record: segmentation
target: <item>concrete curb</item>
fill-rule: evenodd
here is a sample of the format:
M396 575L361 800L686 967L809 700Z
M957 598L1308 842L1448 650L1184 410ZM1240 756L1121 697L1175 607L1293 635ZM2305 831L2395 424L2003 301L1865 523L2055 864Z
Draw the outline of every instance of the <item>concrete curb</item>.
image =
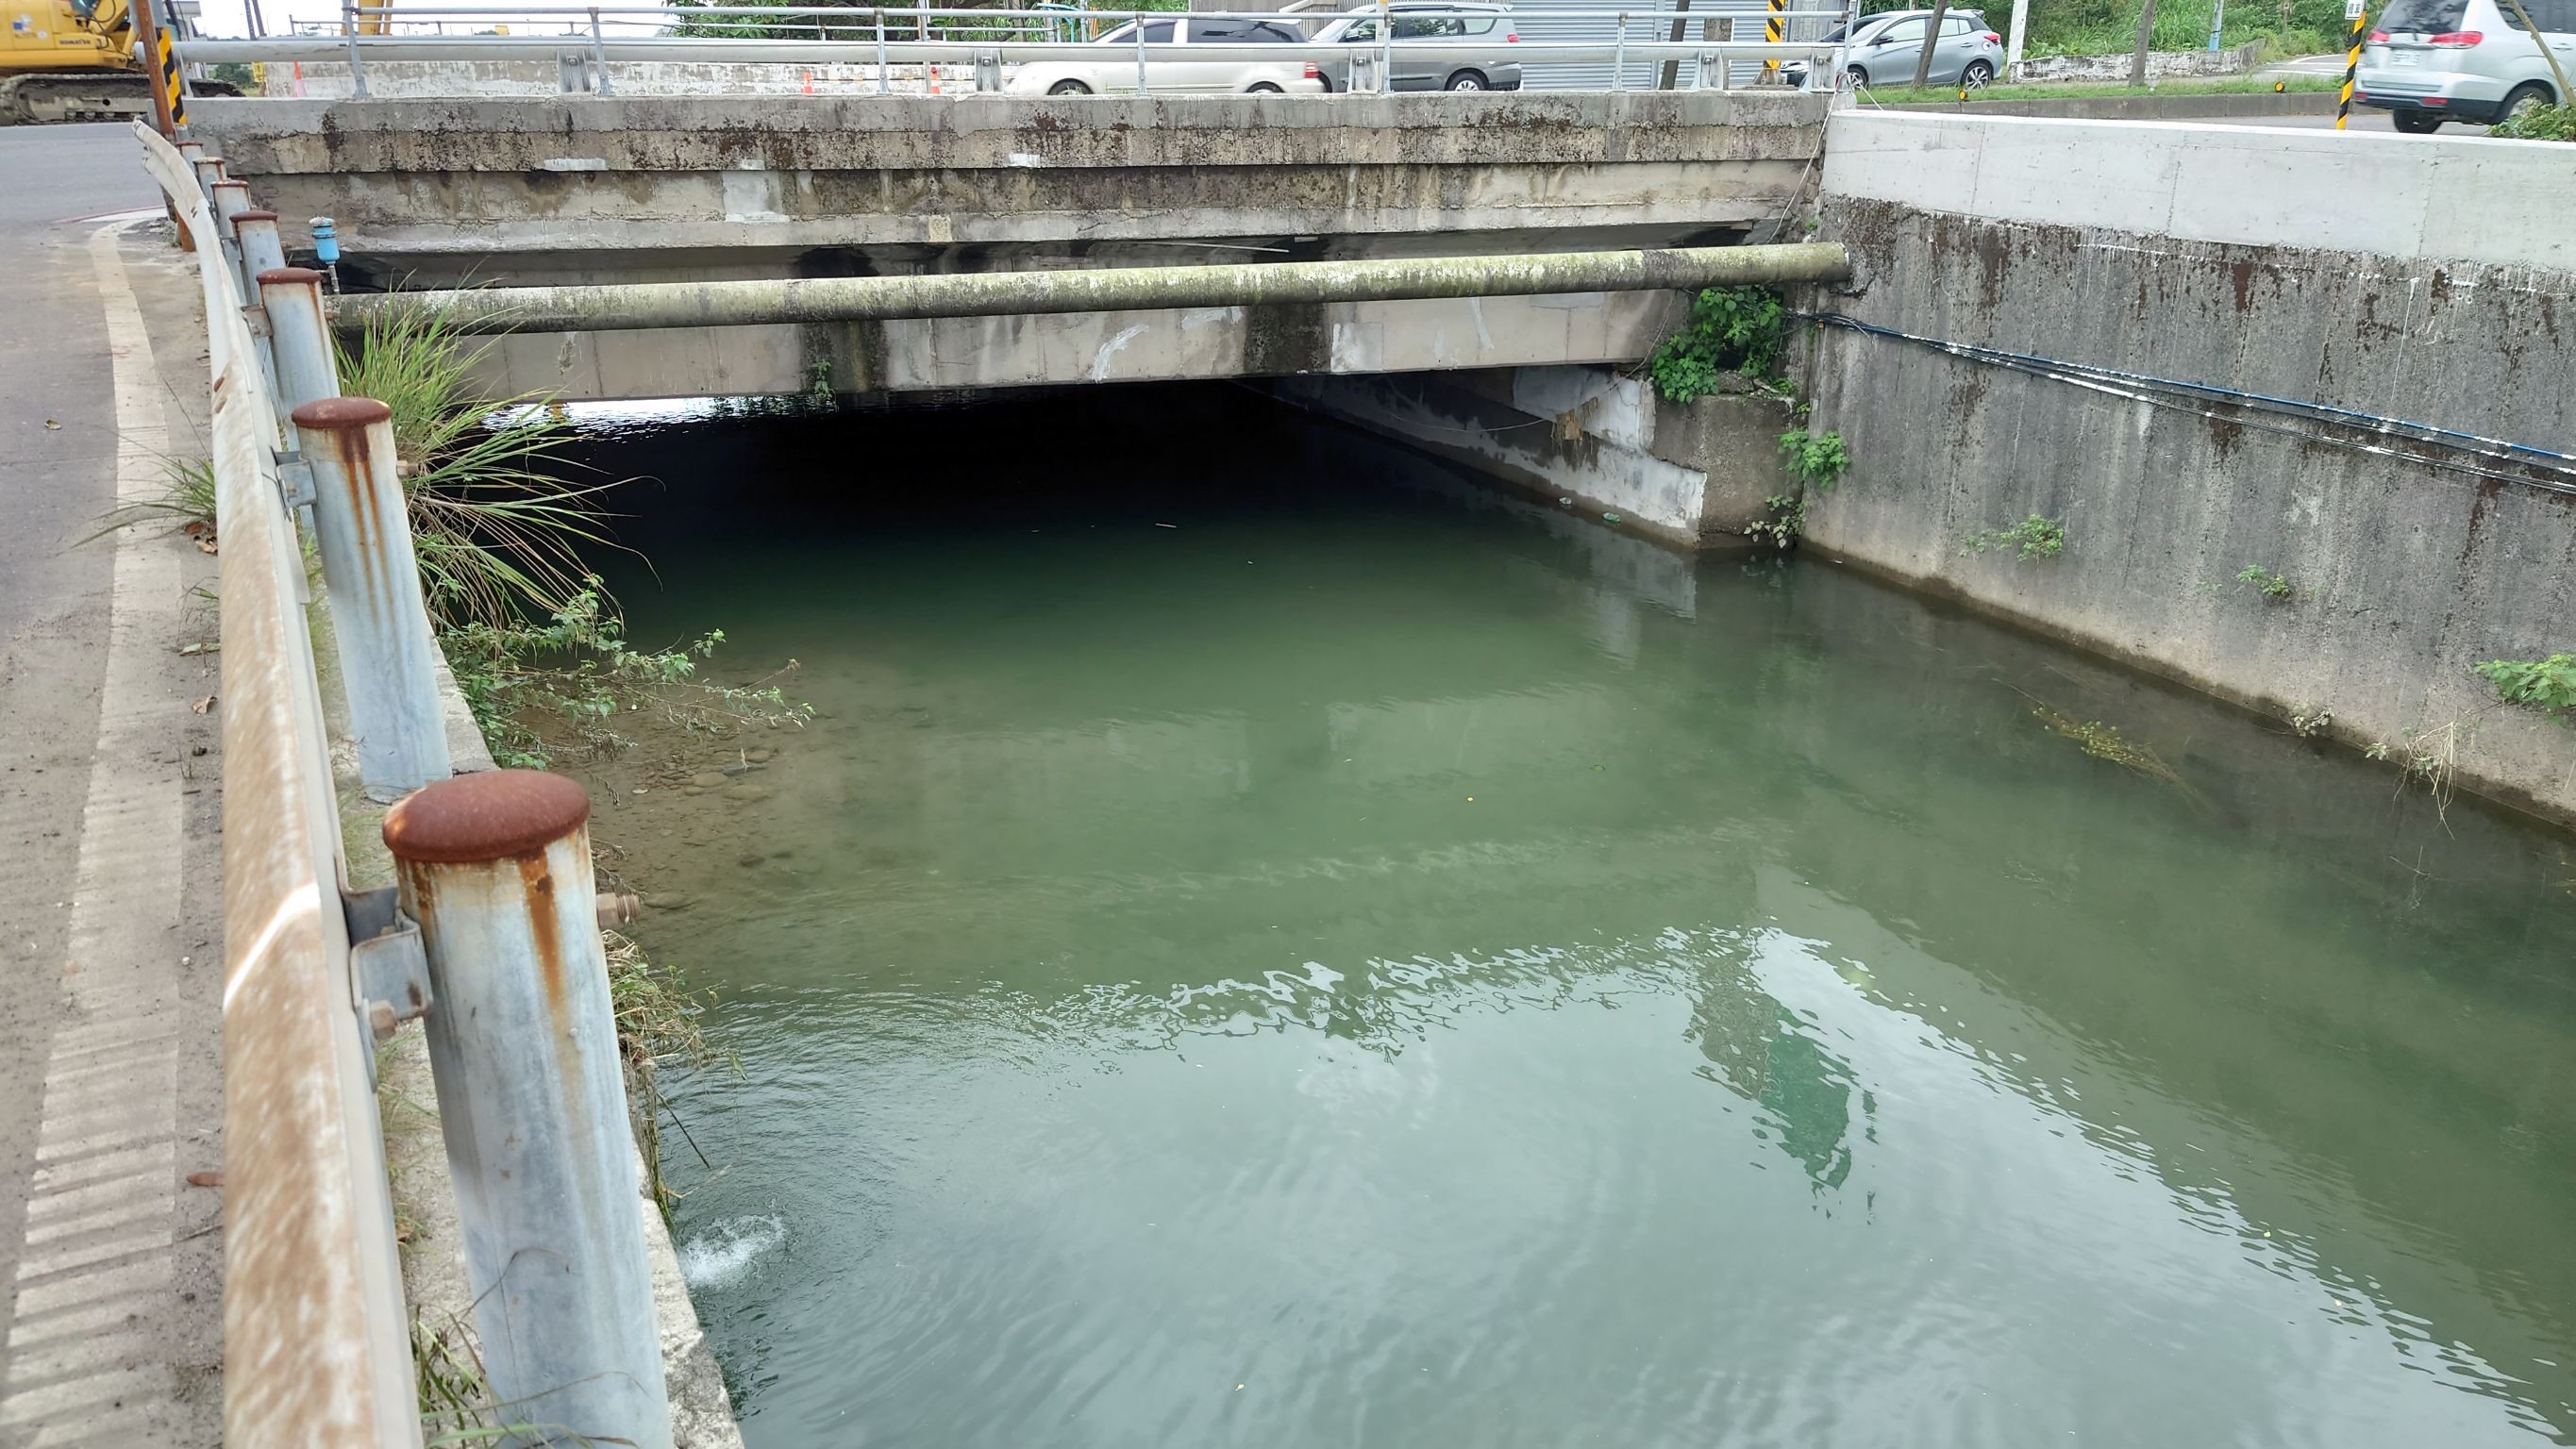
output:
M2098 96L1994 100L1990 101L1913 103L1876 107L1883 110L2046 118L2105 120L2217 120L2285 116L2331 115L2338 99L2333 91L2307 92Z

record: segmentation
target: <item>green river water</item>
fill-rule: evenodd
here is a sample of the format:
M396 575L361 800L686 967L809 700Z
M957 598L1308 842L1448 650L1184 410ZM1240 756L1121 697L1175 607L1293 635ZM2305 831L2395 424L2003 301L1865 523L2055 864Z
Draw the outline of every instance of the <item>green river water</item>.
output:
M722 626L738 670L801 661L789 688L821 711L731 798L603 771L596 831L637 885L684 901L638 927L652 951L719 994L705 1029L737 1062L667 1079L689 1141L666 1142L682 1257L753 1446L2481 1446L2576 1440L2576 845L2462 798L2446 814L2349 753L1809 560L1682 559L1217 384L901 413L606 430L585 453L636 484L621 532L656 564L618 580L640 638ZM2113 726L2171 777L2092 759L2041 712Z

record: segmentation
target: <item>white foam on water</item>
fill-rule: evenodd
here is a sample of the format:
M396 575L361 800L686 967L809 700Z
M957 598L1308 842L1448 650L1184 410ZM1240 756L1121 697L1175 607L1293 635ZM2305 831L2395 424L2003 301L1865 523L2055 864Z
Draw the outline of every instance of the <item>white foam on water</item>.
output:
M775 1213L720 1219L681 1245L676 1252L684 1280L694 1289L722 1288L739 1279L760 1257L782 1244L786 1236L783 1218Z

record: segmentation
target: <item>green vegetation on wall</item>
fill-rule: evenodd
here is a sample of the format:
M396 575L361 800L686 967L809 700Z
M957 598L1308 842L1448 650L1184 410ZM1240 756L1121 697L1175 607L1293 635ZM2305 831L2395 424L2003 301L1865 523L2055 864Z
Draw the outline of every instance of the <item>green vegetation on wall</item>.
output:
M1999 528L1970 534L1964 541L1964 551L1982 553L1996 549L2013 549L2022 562L2054 558L2062 552L2066 537L2063 522L2033 513L2021 521Z
M2576 724L2576 687L2576 655L2561 653L2536 661L2492 660L2476 666L2478 672L2490 681L2502 701L2544 711L2564 723Z
M1687 324L1655 350L1647 365L1659 392L1668 401L1683 404L1717 391L1722 375L1731 370L1765 383L1778 382L1785 311L1779 292L1757 284L1703 289L1694 299Z

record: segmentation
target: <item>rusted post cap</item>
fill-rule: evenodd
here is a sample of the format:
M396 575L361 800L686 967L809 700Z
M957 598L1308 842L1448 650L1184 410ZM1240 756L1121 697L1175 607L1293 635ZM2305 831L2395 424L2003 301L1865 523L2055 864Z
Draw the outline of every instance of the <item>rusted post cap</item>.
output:
M272 211L257 209L248 209L235 214L235 223L254 221L275 223L278 219L277 214ZM246 185L248 183L234 183Z
M579 783L545 771L506 769L462 775L430 784L394 805L385 818L381 835L395 858L412 863L467 864L505 859L538 851L585 824L591 806Z
M311 400L293 409L291 419L298 427L326 431L345 431L391 421L391 408L385 403L372 398L342 396Z
M248 182L236 179L227 178L216 181L213 185L218 188L240 188L247 192Z
M322 273L314 269L289 266L262 270L255 279L259 284L266 285L312 284L318 286L324 279Z

